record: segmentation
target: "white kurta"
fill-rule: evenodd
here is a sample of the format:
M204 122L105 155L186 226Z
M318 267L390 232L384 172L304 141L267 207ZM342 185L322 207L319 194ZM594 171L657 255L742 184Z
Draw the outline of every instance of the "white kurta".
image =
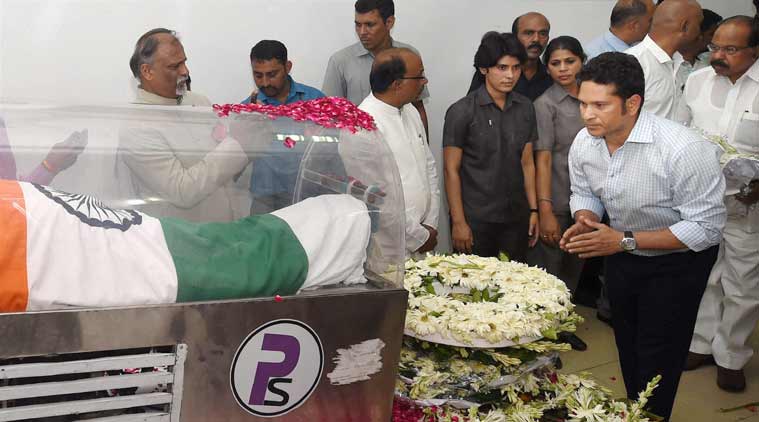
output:
M719 366L731 369L741 369L750 359L753 354L752 348L746 344L759 319L759 205L748 208L734 198L738 186L728 183L726 202L728 217L718 259L712 271L700 308L691 348L694 353L713 354ZM727 77L720 76L710 67L694 72L686 83L684 98L686 121L706 132L725 136L730 144L742 153L759 154L759 60L733 84Z
M402 183L406 214L406 245L407 256L419 249L429 239L429 232L422 224L437 229L440 197L435 161L428 144L422 120L416 108L409 103L399 108L382 102L371 93L358 107L373 116L376 124L391 149L397 164Z
M673 119L675 115L682 92L677 89L676 76L678 69L684 60L680 54L676 52L671 57L647 35L639 44L625 51L625 53L635 56L638 60L643 70L645 78L645 96L643 109L664 118Z

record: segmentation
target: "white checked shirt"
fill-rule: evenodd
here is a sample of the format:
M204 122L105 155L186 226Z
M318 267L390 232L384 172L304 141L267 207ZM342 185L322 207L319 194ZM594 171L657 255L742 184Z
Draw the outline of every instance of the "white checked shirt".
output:
M648 111L661 117L672 119L675 115L683 91L677 87L676 75L680 66L684 60L678 51L671 57L647 35L639 44L625 51L625 53L635 56L638 60L643 70L645 78L645 98L642 110Z
M719 162L720 153L717 147L684 126L642 111L635 126L623 146L610 155L604 139L590 135L586 128L580 131L573 142L569 155L571 190L570 207L573 215L579 210L588 210L600 217L607 211L612 229L620 231L654 231L668 228L690 250L701 251L719 243L726 218L723 200L725 182ZM645 256L663 255L672 252L663 250L638 250L632 253Z

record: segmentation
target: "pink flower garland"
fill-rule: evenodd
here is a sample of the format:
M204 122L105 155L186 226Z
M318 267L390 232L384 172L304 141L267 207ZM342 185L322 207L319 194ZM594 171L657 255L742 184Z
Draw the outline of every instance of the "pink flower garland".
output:
M232 113L261 113L272 119L276 119L280 117L289 117L296 121L310 121L318 125L329 128L349 129L354 134L360 129L371 131L377 130L376 125L371 115L361 110L348 100L340 97L326 97L307 101L301 101L289 104L277 106L258 104L214 104L213 108L217 113L219 117L225 117Z

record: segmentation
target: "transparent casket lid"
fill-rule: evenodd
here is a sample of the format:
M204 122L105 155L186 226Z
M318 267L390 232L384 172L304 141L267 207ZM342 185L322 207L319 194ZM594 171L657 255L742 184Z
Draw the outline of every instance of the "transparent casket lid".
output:
M124 237L137 214L161 225L178 281L177 301L183 300L183 280L188 266L202 267L208 261L211 268L194 268L206 275L196 277L192 283L215 283L219 271L231 272L220 279L244 278L263 267L276 274L280 266L307 259L306 267L289 271L306 278L303 288L369 281L379 287L398 287L402 283L404 254L404 210L401 184L394 158L378 131L356 127L339 128L256 113L225 113L205 107L158 106L41 106L0 104L3 127L0 136L0 179L17 179L25 197L41 194L59 204L83 223ZM45 236L29 226L28 249L39 249L34 243L54 242L80 265L68 264L78 276L106 263L88 264L113 258L92 253L96 246L80 248L62 235L55 235L56 221L42 223L51 225ZM267 232L267 220L248 217L271 213L288 223L291 233ZM193 299L226 299L240 293L221 285L219 298L206 291ZM118 266L96 270L101 277L116 276L122 268ZM27 199L27 220L47 214L35 210ZM199 261L195 254L221 255L215 263L204 257ZM249 259L244 250L252 251L254 264L238 264ZM133 265L157 266L157 260L143 263L136 260ZM262 297L279 291L273 288L260 290ZM112 247L112 240L99 240L105 249ZM360 265L360 278L350 267ZM139 251L144 245L137 242L133 247ZM214 247L215 236L224 237ZM117 246L111 255L121 254ZM218 229L223 235L208 232ZM155 268L142 271L149 275Z

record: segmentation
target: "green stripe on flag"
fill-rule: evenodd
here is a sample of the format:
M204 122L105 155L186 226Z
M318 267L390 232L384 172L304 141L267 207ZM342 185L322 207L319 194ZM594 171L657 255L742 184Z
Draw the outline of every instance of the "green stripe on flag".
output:
M177 302L226 299L293 294L301 287L308 273L308 259L305 251L299 241L285 221L275 216L267 214L254 216L228 223L194 223L172 218L160 218L167 244L176 268L178 280Z

